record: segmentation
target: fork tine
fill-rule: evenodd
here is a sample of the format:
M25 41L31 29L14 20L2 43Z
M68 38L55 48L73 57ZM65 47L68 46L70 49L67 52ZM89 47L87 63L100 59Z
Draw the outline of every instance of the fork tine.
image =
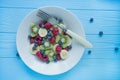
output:
M37 12L41 12L45 14L46 16L51 17L52 17L52 16L42 10L38 9L40 10Z
M39 9L37 15L38 16L42 18L44 20L48 20L51 16L45 12Z
M37 17L38 15L41 19L42 17L42 20L47 20L49 18L42 13L37 13Z

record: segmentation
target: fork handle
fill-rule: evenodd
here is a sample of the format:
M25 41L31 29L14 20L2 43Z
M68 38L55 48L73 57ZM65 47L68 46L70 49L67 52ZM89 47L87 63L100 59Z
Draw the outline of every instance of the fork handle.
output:
M91 43L84 38L75 33L68 29L66 31L67 35L68 34L75 39L81 44L85 47L90 48L92 48L93 47Z

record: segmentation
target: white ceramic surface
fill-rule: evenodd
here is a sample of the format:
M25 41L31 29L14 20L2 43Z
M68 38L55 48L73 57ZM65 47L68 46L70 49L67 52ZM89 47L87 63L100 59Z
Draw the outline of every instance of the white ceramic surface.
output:
M48 64L41 62L36 56L31 54L30 51L30 44L28 38L29 33L30 35L30 27L29 27L31 22L33 22L37 24L40 20L40 19L37 15L36 17L37 11L39 9L36 9L34 10L26 16L20 25L17 33L16 41L17 49L22 60L29 68L39 73L47 75L54 75L63 73L73 68L80 60L80 58L81 58L84 51L84 48L78 43L73 39L72 42L72 49L73 50L69 51L69 57L65 60L64 61L52 62ZM40 8L41 9L48 13L49 14L61 17L69 29L83 37L85 36L84 31L80 22L76 16L72 13L69 11L59 7L53 6L49 6Z

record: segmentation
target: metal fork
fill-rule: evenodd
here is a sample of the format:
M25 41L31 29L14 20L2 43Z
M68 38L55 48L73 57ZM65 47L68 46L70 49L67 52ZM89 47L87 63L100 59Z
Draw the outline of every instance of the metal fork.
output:
M68 29L67 28L64 24L58 24L56 18L51 15L40 9L39 8L37 15L38 16L43 20L47 21L49 18L50 23L55 24L68 34L82 45L85 47L90 48L94 47L93 46L91 43L82 37Z

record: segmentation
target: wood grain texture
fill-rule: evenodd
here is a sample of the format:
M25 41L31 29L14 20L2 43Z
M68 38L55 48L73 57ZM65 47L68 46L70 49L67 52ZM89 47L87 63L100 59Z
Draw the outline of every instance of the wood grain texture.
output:
M112 59L81 59L81 60L78 64L77 66L76 66L71 70L65 73L60 75L50 76L42 75L35 72L30 69L26 66L24 64L20 59L16 58L0 58L1 65L0 68L0 80L9 80L7 79L18 80L24 79L27 80L39 80L37 79L42 80L79 80L77 79L82 80L119 80L120 76L119 75L120 71L119 66L120 68L120 64L119 62L120 60Z
M16 80L22 80L20 79L29 80L79 80L120 80L120 29L120 1L118 0L63 0L65 1L57 0L19 0L21 1L13 0L0 0L0 80L9 80L7 79ZM46 6L50 6L60 6L65 8L70 11L76 15L83 25L84 29L86 33L86 38L94 45L94 49L86 49L79 63L71 70L63 74L54 76L48 76L39 74L33 71L26 66L25 65L20 58L16 56L17 52L16 45L16 35L18 27L21 22L26 15L31 11L39 7ZM98 35L100 31L103 31L103 36L101 37ZM90 18L94 18L92 23L89 22ZM115 47L118 47L118 51L115 51ZM91 50L91 54L87 54L89 50Z

